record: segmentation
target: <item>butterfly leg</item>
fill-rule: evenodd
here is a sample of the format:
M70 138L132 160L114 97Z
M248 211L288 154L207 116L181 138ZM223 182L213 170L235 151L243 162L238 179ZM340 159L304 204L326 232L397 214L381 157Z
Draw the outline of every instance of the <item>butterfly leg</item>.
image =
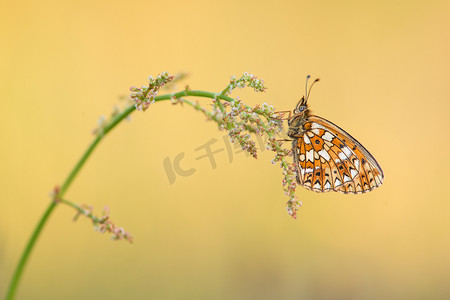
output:
M281 120L289 120L291 117L292 112L290 111L278 111L276 112L274 113L278 115L279 115ZM289 116L286 116L287 115Z

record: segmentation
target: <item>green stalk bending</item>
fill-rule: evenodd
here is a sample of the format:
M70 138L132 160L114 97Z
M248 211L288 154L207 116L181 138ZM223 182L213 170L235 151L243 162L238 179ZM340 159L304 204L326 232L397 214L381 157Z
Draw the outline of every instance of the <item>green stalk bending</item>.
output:
M72 170L58 191L53 196L52 200L36 226L20 258L15 270L6 295L6 300L10 300L14 299L18 285L31 252L35 245L37 240L50 216L58 203L66 203L59 200L64 198L64 196L75 178L101 140L118 124L135 110L135 105L130 105L130 106L113 118L103 129L102 134L98 134ZM185 90L175 93L162 95L155 97L155 102L160 101L189 96L201 97L215 99L219 98L226 101L234 101L234 99L230 97L216 93L194 90Z

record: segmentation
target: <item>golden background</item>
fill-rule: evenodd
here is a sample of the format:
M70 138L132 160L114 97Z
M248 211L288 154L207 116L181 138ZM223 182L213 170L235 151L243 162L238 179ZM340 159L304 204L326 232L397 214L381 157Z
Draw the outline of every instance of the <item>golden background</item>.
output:
M132 113L132 121L120 124L98 147L66 195L71 202L92 204L99 215L105 204L110 207L112 220L132 233L136 243L115 242L93 230L89 220L82 218L73 223L74 209L63 205L56 209L34 249L18 291L17 299L446 299L450 298L450 197L449 193L450 61L449 1L319 1L76 1L9 1L0 3L1 46L0 159L0 298L4 293L24 245L49 202L49 191L62 182L90 142L100 115L108 115L120 96L128 94L129 86L146 84L148 75L155 76L164 70L170 73L187 72L191 75L178 88L188 84L194 89L218 92L224 88L230 76L250 72L265 80L269 90L263 95L247 90L234 91L249 105L268 102L280 110L291 110L303 94L306 74L322 78L313 90L310 102L313 112L336 123L357 138L377 159L385 172L385 184L371 193L361 195L318 194L299 187L296 194L304 203L295 222L287 215L280 167L271 165L272 153L264 151L257 160L236 153L231 164L225 150L215 155L217 166L214 170L207 159L195 160L202 152L194 150L216 137L213 150L224 148L223 131L191 107L174 106L167 102L155 103L146 113ZM191 177L178 176L171 186L162 162L184 152L183 167L197 169Z

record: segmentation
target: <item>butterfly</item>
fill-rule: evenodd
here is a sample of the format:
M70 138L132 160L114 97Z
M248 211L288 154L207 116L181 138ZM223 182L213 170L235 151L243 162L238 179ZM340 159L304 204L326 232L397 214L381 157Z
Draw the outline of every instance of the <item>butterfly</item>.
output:
M312 86L320 79L316 79L311 85L308 91L306 82L306 95L299 101L288 120L289 129L287 135L293 139L292 151L296 174L296 179L299 184L308 189L317 192L324 192L333 191L345 193L362 193L370 191L378 187L383 183L384 175L380 165L364 146L344 130L330 121L318 116L311 114L307 103ZM307 81L310 77L308 74Z

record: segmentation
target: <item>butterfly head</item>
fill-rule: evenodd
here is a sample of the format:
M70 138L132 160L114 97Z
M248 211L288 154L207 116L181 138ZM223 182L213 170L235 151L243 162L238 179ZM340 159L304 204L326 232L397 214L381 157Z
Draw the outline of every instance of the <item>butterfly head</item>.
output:
M293 111L293 115L289 118L288 123L289 128L287 134L290 137L294 138L299 135L301 135L303 130L302 125L307 117L308 115L308 107L304 97L299 101L299 102Z
M293 111L293 114L296 115L301 113L308 109L307 101L308 100L304 98L306 97L302 97L300 101L298 103Z
M288 124L289 125L288 136L293 137L301 134L302 129L301 127L308 115L309 110L307 102L309 98L312 86L319 81L319 78L315 79L308 90L308 79L310 78L310 74L307 77L305 89L305 95L298 103L293 111L293 116L289 119Z

